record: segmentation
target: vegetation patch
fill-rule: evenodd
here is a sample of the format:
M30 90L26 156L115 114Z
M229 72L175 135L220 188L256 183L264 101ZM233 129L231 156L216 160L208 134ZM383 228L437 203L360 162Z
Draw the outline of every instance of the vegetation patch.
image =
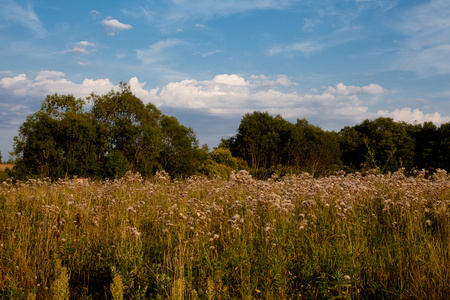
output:
M52 180L5 181L0 186L0 298L12 299L291 299L446 299L450 293L449 253L450 249L450 175L440 169L431 176L422 171L408 177L400 170L394 173L381 174L376 171L365 174L340 172L326 177L316 178L306 173L256 180L247 171L231 172L227 181L218 177L193 176L185 179L173 179L164 171L146 179L138 173L127 172L122 179L100 181Z

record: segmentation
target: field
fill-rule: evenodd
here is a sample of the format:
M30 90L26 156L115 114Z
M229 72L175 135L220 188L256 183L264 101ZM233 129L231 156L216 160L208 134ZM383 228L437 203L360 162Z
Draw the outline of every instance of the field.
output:
M0 164L0 171L5 171L7 169L12 169L14 166L14 164L8 164L4 163L6 164Z
M130 172L121 180L97 182L78 180L6 182L0 185L0 299L132 299L430 299L446 299L450 292L450 176L443 170L429 176L423 171L413 176L405 176L401 171L391 174L338 174L318 179L306 174L256 181L245 171L232 174L229 181L217 178L193 177L183 180L171 180L163 171L148 180Z

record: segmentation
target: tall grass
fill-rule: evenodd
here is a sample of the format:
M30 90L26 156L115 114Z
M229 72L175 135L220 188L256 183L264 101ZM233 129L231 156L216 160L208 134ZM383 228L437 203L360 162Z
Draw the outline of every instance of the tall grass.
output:
M429 178L424 171L406 178L401 171L391 174L338 174L317 180L307 174L293 175L261 181L254 180L248 173L241 171L226 181L217 178L193 177L183 180L172 180L163 172L148 180L130 172L121 180L96 182L33 180L15 183L3 182L0 189L0 298L11 299L71 299L359 299L377 298L398 299L445 299L450 293L450 176L443 171L439 171Z

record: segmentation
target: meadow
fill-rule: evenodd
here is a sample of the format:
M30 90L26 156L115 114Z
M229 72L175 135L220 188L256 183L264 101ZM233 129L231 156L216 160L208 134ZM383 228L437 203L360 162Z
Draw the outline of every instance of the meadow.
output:
M8 169L14 169L12 168L16 165L12 164L8 164L6 163L4 164L0 163L0 171L2 172Z
M144 178L136 172L117 180L95 181L69 179L52 182L48 179L19 182L5 181L0 186L0 299L127 299L445 299L450 293L450 176L442 169L433 174L422 171L410 176L400 171L388 174L339 172L332 176L315 178L308 174L273 177L264 181L253 179L247 171L233 172L228 180L195 176L182 180L172 179L163 171L150 178Z

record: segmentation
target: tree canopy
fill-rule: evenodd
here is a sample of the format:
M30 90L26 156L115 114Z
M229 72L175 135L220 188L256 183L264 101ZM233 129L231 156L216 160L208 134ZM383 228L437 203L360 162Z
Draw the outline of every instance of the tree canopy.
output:
M253 171L264 169L273 169L279 166L284 167L288 167L288 170L299 172L303 171L318 175L325 175L340 169L341 165L338 135L334 132L330 132L324 131L317 126L312 125L305 119L300 119L294 124L284 119L279 115L275 116L271 116L266 112L255 112L244 115L241 122L236 135L227 141L233 155L246 161Z
M77 99L71 95L50 95L42 102L41 109L28 117L19 130L19 135L15 137L14 154L18 157L17 170L24 175L36 174L56 178L67 176L85 176L101 178L107 177L112 178L121 176L128 170L136 171L148 176L163 168L173 176L189 176L195 172L195 158L200 158L197 139L192 129L182 125L173 117L165 116L152 104L145 104L131 92L127 85L121 84L119 91L112 91L105 95L91 95L88 100L93 103L89 111L85 100Z

